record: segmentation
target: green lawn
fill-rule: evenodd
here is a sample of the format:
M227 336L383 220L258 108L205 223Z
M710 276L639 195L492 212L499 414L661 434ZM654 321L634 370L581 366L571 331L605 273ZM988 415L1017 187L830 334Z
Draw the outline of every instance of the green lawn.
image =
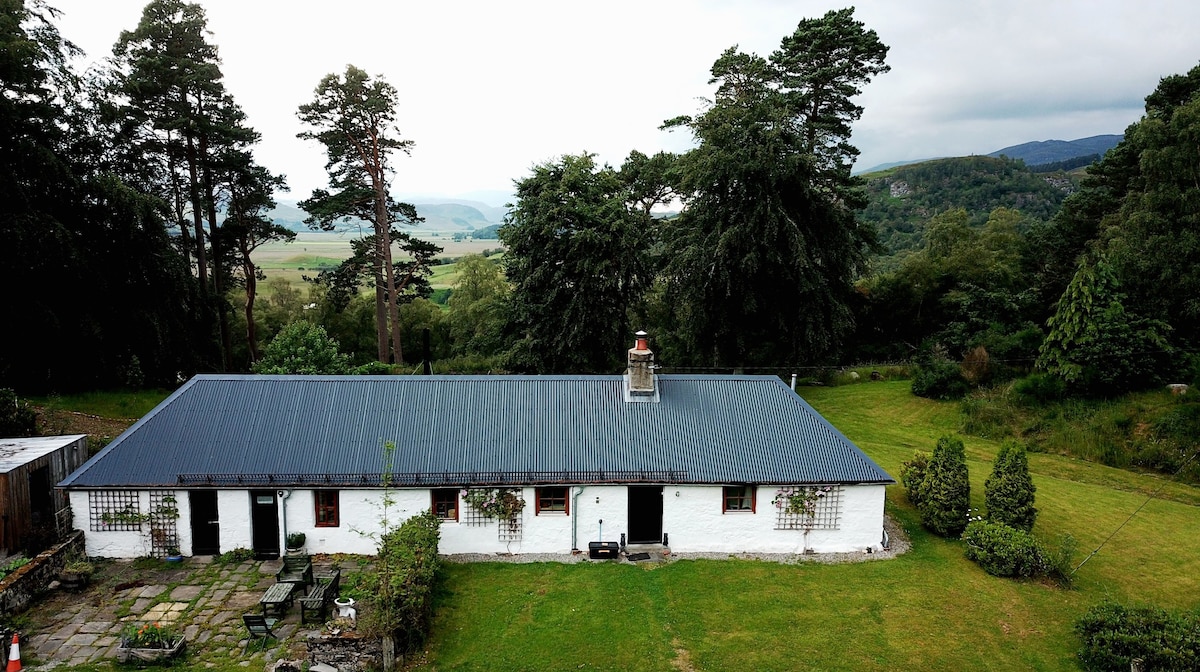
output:
M1171 483L1164 491L1171 501L1152 501L1078 572L1074 590L991 577L962 557L961 545L924 534L898 486L888 489L888 509L910 533L914 550L894 560L842 565L788 565L743 561L681 561L661 566L532 564L449 565L428 648L427 670L572 670L576 669L677 670L931 669L1076 670L1071 623L1089 606L1107 597L1179 608L1200 605L1200 560L1184 549L1200 526L1200 491ZM905 380L801 390L810 403L895 476L915 448L931 449L938 436L957 429L959 406L911 397ZM1156 478L1056 456L1035 454L1030 456L1041 514L1034 532L1049 537L1068 532L1080 541L1079 562L1118 527L1162 482ZM982 507L982 488L998 443L967 439L975 505Z
M135 391L98 391L75 394L28 398L31 403L51 409L61 409L113 419L138 419L145 415L172 393L168 390L151 389Z

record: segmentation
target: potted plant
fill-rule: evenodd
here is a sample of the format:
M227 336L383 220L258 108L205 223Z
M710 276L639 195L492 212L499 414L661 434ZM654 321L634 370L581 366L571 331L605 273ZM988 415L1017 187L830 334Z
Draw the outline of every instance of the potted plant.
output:
M72 590L80 590L88 584L95 570L95 566L83 557L75 557L66 562L59 574L60 585L64 588Z
M289 555L299 555L303 553L306 537L305 533L301 532L292 532L287 535L286 540L286 550Z
M185 646L185 639L181 634L177 634L168 627L156 622L140 624L133 623L126 626L122 633L117 653L118 661L123 663L132 661L153 662L169 659L179 654Z
M171 545L167 547L165 561L171 564L180 564L183 559L181 551L179 547L175 545Z

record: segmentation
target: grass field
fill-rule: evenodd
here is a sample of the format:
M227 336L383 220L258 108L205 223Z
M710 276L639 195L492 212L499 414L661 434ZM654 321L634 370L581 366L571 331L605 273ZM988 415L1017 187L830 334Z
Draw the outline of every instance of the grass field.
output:
M663 566L529 564L450 565L428 648L426 670L553 670L614 668L632 670L787 670L916 669L1077 670L1072 622L1091 605L1106 598L1184 608L1200 606L1200 560L1184 549L1200 525L1197 489L1168 483L1169 501L1153 500L1077 573L1075 589L991 577L963 557L961 545L925 534L898 486L889 487L887 509L909 532L914 550L894 560L842 565L786 565L747 561L679 561ZM1156 478L1056 456L1031 454L1040 514L1035 533L1048 537L1070 532L1080 543L1076 564L1118 528L1163 482ZM939 436L957 428L959 406L912 397L906 380L801 390L813 405L893 475L916 448L930 449ZM983 485L998 443L967 439L974 505L982 507Z
M296 239L291 243L275 242L264 245L254 252L254 260L269 278L283 278L297 286L302 284L304 275L313 277L324 267L333 267L351 255L350 240L357 235L319 232L305 232L297 234ZM443 251L438 258L455 258L468 254L498 249L502 246L495 240L465 241L455 242L452 237L431 235L427 239L441 246ZM435 289L451 286L456 278L453 264L434 267L431 283ZM266 282L260 284L260 289L265 297L271 291Z

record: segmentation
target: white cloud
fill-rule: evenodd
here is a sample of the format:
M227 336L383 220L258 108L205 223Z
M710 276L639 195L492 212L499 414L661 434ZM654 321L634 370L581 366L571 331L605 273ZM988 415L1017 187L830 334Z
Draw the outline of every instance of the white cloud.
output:
M685 1L582 3L539 1L425 3L342 0L336 3L269 0L205 0L213 41L219 46L228 87L264 138L257 156L270 169L288 174L295 199L324 184L323 157L317 146L294 138L301 129L294 113L322 76L352 63L400 88L399 127L416 144L411 158L397 161L396 191L449 194L483 190L506 190L535 163L586 150L617 166L632 148L647 152L687 147L686 134L657 131L663 119L697 111L712 62L729 45L766 55L805 17L816 17L843 3L754 1L734 3ZM1193 2L1088 2L911 0L857 3L856 16L889 45L892 70L867 87L860 101L868 110L854 132L862 167L897 160L987 152L1024 141L1118 133L1139 117L1141 102L1163 76L1185 72L1200 59L1200 6ZM140 0L51 0L63 13L63 35L86 49L93 60L106 56L121 31L135 28L145 3Z

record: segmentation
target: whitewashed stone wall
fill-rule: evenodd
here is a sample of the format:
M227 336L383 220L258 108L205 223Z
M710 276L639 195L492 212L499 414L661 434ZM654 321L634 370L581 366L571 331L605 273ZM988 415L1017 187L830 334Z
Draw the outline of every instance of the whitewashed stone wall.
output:
M839 529L804 532L800 530L776 530L775 486L758 486L756 512L722 512L722 486L663 486L663 532L668 535L671 549L677 552L743 552L802 553L807 547L817 552L847 552L879 547L882 534L884 485L843 486ZM626 486L591 485L569 487L570 513L535 513L535 487L521 489L526 506L521 515L520 541L500 541L496 520L482 525L467 524L460 499L459 522L447 521L441 526L441 553L569 553L573 547L586 551L588 542L600 540L602 519L603 540L616 541L628 531L627 490ZM376 543L372 533L379 529L383 512L381 490L339 490L340 526L316 528L313 490L293 489L278 497L280 516L280 549L286 532L305 532L308 553L374 553ZM223 490L218 493L221 551L252 547L251 500L246 490ZM88 555L107 557L139 557L150 553L148 532L87 531L86 544ZM397 523L431 507L431 495L428 489L392 490L393 503L387 514ZM190 510L186 491L178 491L180 549L186 554L191 554ZM69 494L78 526L87 530L88 493L76 491ZM148 508L149 494L143 491L140 496L143 512Z

